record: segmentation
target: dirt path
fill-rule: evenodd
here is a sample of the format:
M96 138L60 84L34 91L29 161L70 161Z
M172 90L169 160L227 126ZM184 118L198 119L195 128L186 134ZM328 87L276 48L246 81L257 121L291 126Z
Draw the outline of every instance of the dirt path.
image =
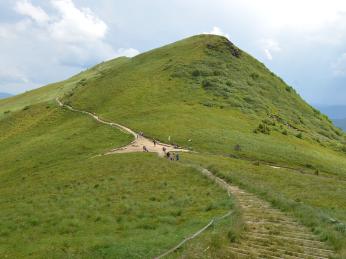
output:
M206 169L200 171L230 193L236 198L241 209L246 228L240 241L229 246L229 253L235 258L320 258L329 258L334 256L334 251L328 248L325 243L318 241L318 237L313 234L310 230L279 210L274 208L267 202L235 186L228 183L216 176Z
M209 178L214 181L237 199L245 220L246 230L240 241L229 246L230 258L296 258L316 258L320 259L334 257L334 252L324 243L319 241L317 237L307 228L297 222L279 210L274 208L267 202L259 198L254 195L226 182L222 179L214 175L206 169L200 168L201 172ZM64 104L57 98L56 100L59 105L73 111L89 115L99 122L121 130L126 133L134 135L135 140L126 146L112 150L103 155L108 155L118 153L143 152L143 146L147 147L149 152L155 152L162 156L163 154L162 148L165 147L167 151L174 152L188 152L188 150L180 149L164 143L159 143L154 146L153 141L145 137L139 135L130 129L122 125L102 120L99 116L89 112L78 110L68 105Z
M119 153L121 153L144 152L143 148L144 146L147 148L148 152L152 152L156 153L160 156L164 156L165 154L163 151L164 147L166 150L166 152L189 152L189 150L184 149L175 147L171 145L159 142L154 143L153 140L140 135L132 130L122 125L115 123L106 121L102 119L97 115L93 113L76 109L68 105L63 103L57 98L55 99L60 107L64 107L72 111L82 113L90 116L94 119L100 123L119 129L125 133L133 135L135 139L129 144L123 147L115 148L106 153L101 155L109 155Z

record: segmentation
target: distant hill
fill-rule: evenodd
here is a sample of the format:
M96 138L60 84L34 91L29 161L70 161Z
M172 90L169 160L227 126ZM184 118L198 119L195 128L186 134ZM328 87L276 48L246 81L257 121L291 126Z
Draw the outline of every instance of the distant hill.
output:
M346 130L346 118L342 119L333 119L333 121L336 126L342 128L345 132Z
M316 105L317 108L322 112L328 116L333 121L336 126L346 131L346 105Z
M316 109L317 108L322 112L330 117L330 118L335 119L342 119L346 118L346 105L316 105Z
M0 99L4 99L5 98L13 96L12 95L12 94L1 92L0 93Z

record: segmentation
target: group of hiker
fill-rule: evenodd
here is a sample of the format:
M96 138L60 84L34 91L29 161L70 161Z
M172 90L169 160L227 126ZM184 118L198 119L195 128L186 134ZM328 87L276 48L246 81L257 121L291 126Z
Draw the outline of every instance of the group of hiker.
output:
M179 153L171 152L167 151L169 152L166 152L166 147L164 147L162 148L164 155L165 153L165 157L169 160L174 161L179 161L180 159Z
M143 146L143 152L149 152L149 151L146 146ZM153 141L154 147L156 147L157 142L154 138ZM143 136L141 133L139 134L142 136Z
M163 154L164 152L164 157L165 157L169 160L174 161L178 161L180 160L180 156L179 153L171 152L167 151L167 149L164 145L162 148ZM145 146L143 146L143 152L149 152L148 148ZM155 148L158 142L157 141L157 140L153 139L153 144ZM175 143L174 148L178 148L178 144L177 146ZM141 132L139 135L143 136Z

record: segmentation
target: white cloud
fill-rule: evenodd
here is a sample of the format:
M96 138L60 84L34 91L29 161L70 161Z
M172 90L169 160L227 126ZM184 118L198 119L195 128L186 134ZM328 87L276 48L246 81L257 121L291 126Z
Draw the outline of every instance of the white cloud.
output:
M326 23L334 21L339 14L346 11L346 2L343 0L331 0L327 1L321 0L284 0L280 1L274 0L264 0L260 1L250 0L244 0L236 4L243 8L242 12L246 10L255 14L264 23L266 27L277 28L289 27L301 29L314 29L324 25ZM229 9L234 5L233 1L229 1Z
M268 49L264 49L264 52L268 60L272 60L273 58L272 54L271 53Z
M123 56L129 57L133 57L141 53L138 50L131 48L126 49L122 48L121 48L116 51L116 55L114 56L118 57Z
M74 4L72 0L54 0L50 3L54 6L61 16L59 20L50 25L50 31L53 37L53 38L66 42L79 42L102 39L104 38L107 32L108 28L107 24L96 16L89 8L78 9Z
M223 36L227 38L228 39L230 39L228 34L225 33L221 30L222 29L216 26L214 26L210 32L205 32L202 34L209 34Z
M16 3L15 8L16 12L24 16L28 16L41 25L43 25L52 38L59 41L70 43L75 43L99 40L104 38L107 32L108 28L107 24L96 16L89 8L77 8L72 0L50 0L51 4L57 12L55 16L51 17L39 6L35 6L28 0L21 0Z
M17 2L15 6L15 10L20 14L31 17L34 20L39 23L44 23L48 21L49 20L49 16L47 14L41 7L37 7L33 5L27 0L23 0L18 2Z
M30 41L36 41L37 44L45 44L51 48L52 55L51 59L56 65L60 65L74 67L88 67L102 61L111 59L120 56L125 56L132 57L140 53L138 50L131 48L123 48L116 50L109 44L105 40L108 29L107 24L99 18L88 8L78 8L72 0L51 0L50 3L55 11L49 15L39 6L35 6L28 0L19 0L15 6L15 10L22 15L31 17L35 22L28 22L26 30L21 31L18 29L13 30L13 25L5 27L0 25L0 37L8 37L16 34L20 37L26 37L30 34ZM40 26L35 27L36 23Z
M0 67L0 81L3 83L28 83L29 81L29 79L21 72L16 68Z
M24 32L31 26L32 22L29 20L24 20L11 24L0 24L0 38L7 39L13 39L17 37L17 35Z
M260 42L261 47L264 52L265 55L268 60L272 60L273 58L273 53L275 52L279 52L281 51L281 47L280 47L278 42L276 40L272 39L268 38L270 39L262 39Z

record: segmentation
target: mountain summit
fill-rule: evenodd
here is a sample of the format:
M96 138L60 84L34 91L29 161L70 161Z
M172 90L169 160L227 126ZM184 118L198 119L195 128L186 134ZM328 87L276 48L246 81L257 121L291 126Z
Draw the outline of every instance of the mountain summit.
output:
M86 77L82 79L70 90L68 100L77 106L99 112L130 125L136 129L141 129L159 138L166 138L170 132L176 136L175 140L182 144L187 145L186 140L193 138L197 141L198 135L206 133L200 123L212 128L217 127L218 135L228 127L235 128L244 139L249 134L275 134L303 137L317 143L323 142L335 145L342 140L342 132L334 126L328 118L309 105L289 86L280 78L267 69L264 65L237 47L224 37L212 35L198 35L148 52L137 56L131 59L122 58L101 64L91 69L89 73L93 72L96 76L90 79ZM215 136L203 136L203 142L214 141ZM158 120L159 124L153 123Z

